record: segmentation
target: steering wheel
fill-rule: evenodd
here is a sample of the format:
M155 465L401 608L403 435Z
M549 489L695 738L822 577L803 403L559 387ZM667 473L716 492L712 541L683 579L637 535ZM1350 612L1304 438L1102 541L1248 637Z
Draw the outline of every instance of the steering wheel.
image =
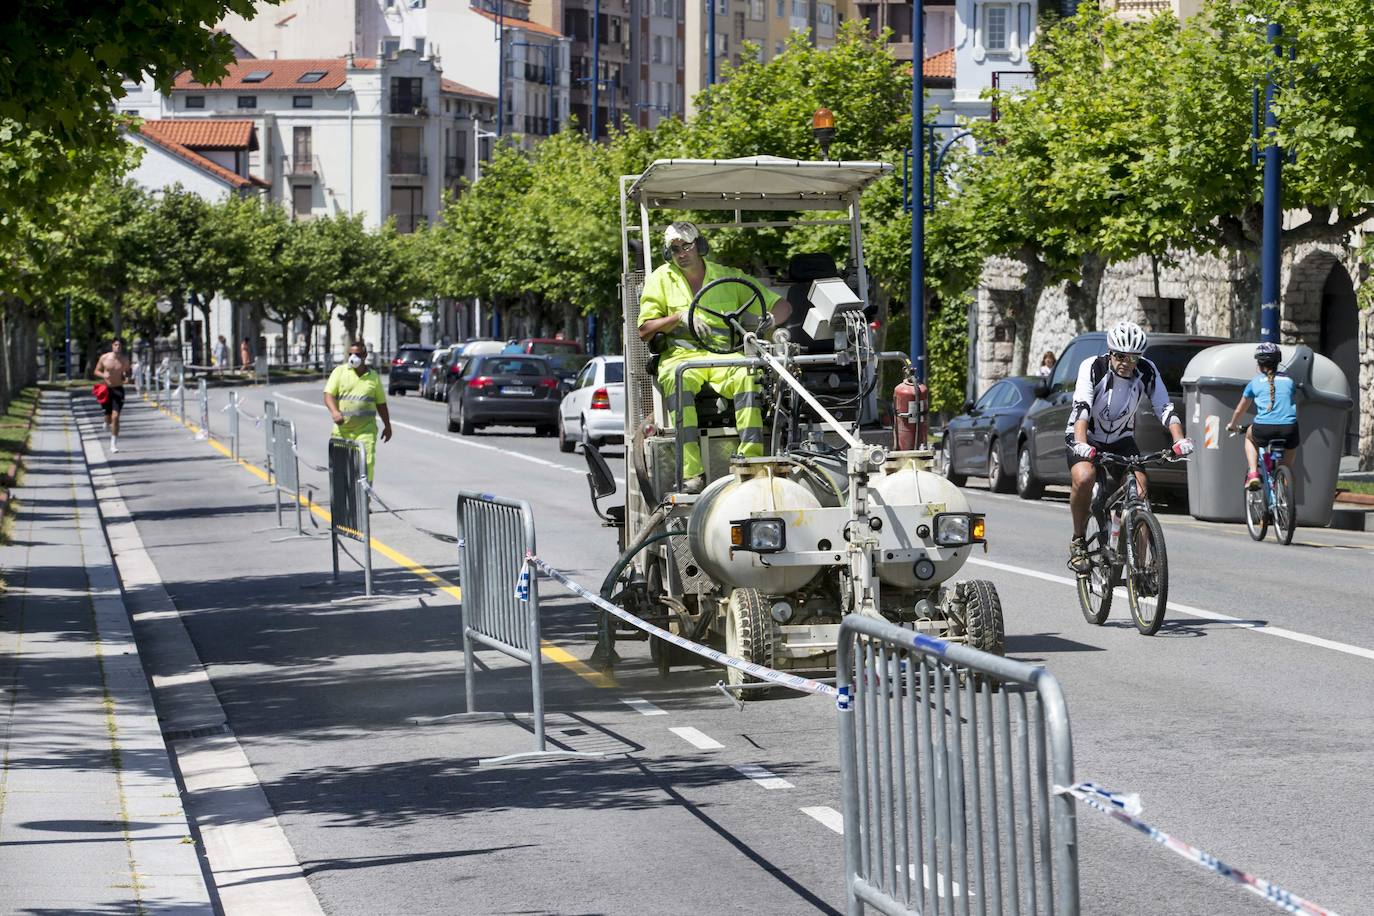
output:
M750 278L728 276L716 279L702 286L690 304L684 319L692 338L705 351L722 355L741 351L745 342L738 323L738 319L742 317L757 303L760 311L760 321L764 316L764 297L762 289ZM723 313L702 305L701 301L708 291L719 286L732 283L743 285L751 291L750 297L743 305L731 312ZM698 310L721 320L725 323L725 329L729 336L729 346L722 350L715 345L713 335L711 340L704 340L697 330L695 319Z

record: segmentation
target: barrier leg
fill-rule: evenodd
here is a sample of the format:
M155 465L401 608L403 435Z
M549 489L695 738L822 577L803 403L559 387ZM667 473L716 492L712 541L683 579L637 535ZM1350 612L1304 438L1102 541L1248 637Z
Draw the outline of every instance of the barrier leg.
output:
M364 558L365 596L371 597L373 593L372 588L372 556L370 526L370 492L366 484L366 479L361 478L358 486L363 528L363 538Z

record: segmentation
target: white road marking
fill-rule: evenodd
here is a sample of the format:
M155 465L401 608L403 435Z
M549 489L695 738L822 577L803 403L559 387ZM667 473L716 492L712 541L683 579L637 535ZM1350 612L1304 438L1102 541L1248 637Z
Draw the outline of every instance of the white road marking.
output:
M843 818L841 814L830 807L819 806L801 808L800 810L837 834L843 834Z
M567 466L560 463L509 450L505 447L479 442L463 437L457 437L393 419L392 426L435 438L451 443L488 451L495 452L505 458L513 458L584 477L586 470ZM276 398L320 410L326 410L323 404L310 402L284 394L276 393ZM625 481L621 478L615 477L616 482L624 487Z
M636 711L645 716L653 716L668 715L666 711L656 706L645 699L631 697L633 698L621 698L621 702L629 706Z
M1169 602L1167 609L1244 629L1370 660L1374 660L1374 650L1306 634L1266 624L1259 624L1240 618L1184 604ZM971 564L1000 570L1071 587L1077 588L1076 579L1012 565L970 557L967 562ZM1124 589L1118 587L1115 592L1119 596L1124 596Z
M794 788L792 783L772 773L764 767L754 764L736 764L733 768L766 789L787 789Z
M691 727L673 727L670 731L699 749L707 750L722 749L724 745L716 741L695 728Z

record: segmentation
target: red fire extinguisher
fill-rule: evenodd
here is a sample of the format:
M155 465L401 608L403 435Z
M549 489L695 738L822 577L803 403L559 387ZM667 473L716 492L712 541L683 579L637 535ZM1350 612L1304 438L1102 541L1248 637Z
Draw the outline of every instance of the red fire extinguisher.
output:
M913 376L909 375L895 387L893 392L894 418L894 445L896 450L903 451L926 447L928 436L928 389L926 385L916 383Z

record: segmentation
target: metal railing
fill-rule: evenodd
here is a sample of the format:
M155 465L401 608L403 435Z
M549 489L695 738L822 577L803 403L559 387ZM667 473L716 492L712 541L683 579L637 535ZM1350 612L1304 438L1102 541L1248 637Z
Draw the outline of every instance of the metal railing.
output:
M333 578L336 583L339 577L340 538L344 537L361 542L363 559L360 563L364 572L364 598L372 595L372 568L369 488L366 475L366 457L362 444L354 440L334 437L328 441L328 470L330 485L331 542L333 566Z
M1077 839L1073 800L1054 788L1073 785L1072 745L1066 705L1057 680L1044 669L915 633L883 620L849 614L841 625L837 674L847 907L850 915L863 914L866 904L885 914L1004 913L1078 913Z
M388 175L428 175L428 156L417 153L399 152L392 150L389 156Z
M228 402L225 410L228 414L229 437L230 443L230 456L232 460L237 461L240 453L239 444L239 421L240 417L239 406L239 396L237 390L230 390L227 396Z
M546 744L542 682L542 657L538 584L527 563L535 548L535 532L532 511L528 503L464 490L457 495L456 512L462 593L463 639L467 714L477 714L475 644L487 646L530 666L535 751L482 761L490 764L535 756L601 756L558 750L550 751Z
M320 159L316 154L297 157L284 157L284 170L288 176L303 177L318 177L321 173Z

